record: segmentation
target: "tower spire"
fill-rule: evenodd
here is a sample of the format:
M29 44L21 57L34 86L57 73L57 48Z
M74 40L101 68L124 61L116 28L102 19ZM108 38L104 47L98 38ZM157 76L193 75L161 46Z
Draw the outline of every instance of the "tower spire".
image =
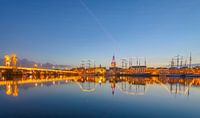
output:
M116 64L115 55L113 55L111 65L111 67L116 67Z

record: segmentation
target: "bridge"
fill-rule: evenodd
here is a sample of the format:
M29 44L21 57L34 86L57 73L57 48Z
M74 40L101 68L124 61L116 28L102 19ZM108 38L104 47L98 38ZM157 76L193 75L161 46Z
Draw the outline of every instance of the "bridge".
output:
M64 70L52 69L38 68L34 68L20 67L4 66L0 66L0 76L3 75L70 75L72 76L79 75L79 73L75 71L69 70Z

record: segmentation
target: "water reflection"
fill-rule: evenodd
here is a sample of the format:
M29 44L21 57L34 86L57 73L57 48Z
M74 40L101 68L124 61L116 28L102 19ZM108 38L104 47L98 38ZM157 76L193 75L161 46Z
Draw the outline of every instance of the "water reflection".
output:
M122 77L118 78L114 78L113 80L118 82L115 83L120 83L121 85L122 86L117 86L119 90L127 94L132 95L144 95L148 90L148 86L151 85L155 85L155 84L159 85L168 92L172 94L182 94L188 96L189 96L190 92L190 88L193 86L196 87L200 86L200 78L173 78L159 77L145 78L141 78L125 77Z
M40 78L34 76L31 76L27 77L13 77L5 78L7 77L2 77L0 81L0 91L5 91L5 95L6 94L10 96L18 96L20 90L29 88L38 87L50 86L55 85L57 86L65 84L71 83L77 85L77 87L79 87L82 92L93 92L97 89L97 85L107 84L106 83L110 84L111 92L112 95L115 95L115 91L117 90L124 94L131 95L143 95L148 92L151 92L148 89L150 85L155 86L153 85L158 85L162 87L165 91L173 95L180 94L187 96L191 95L190 94L190 88L193 87L199 87L200 85L200 78L175 78L157 77L145 78L123 77L114 77L116 76L110 77L99 76L97 77L91 76L87 77L77 76L71 77L61 76L57 77L51 76L40 77Z

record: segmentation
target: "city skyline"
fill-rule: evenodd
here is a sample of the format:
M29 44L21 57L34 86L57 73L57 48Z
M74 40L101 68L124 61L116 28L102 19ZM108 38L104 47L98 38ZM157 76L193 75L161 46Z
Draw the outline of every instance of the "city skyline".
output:
M28 1L15 1L11 2L7 1L0 1L0 17L0 39L3 43L0 47L0 57L15 52L20 58L24 58L41 63L48 62L55 64L68 64L76 66L80 63L82 59L88 59L95 60L97 65L101 64L105 66L109 66L113 55L115 55L119 66L120 59L124 58L141 57L146 58L148 66L168 65L172 57L178 54L182 55L188 58L191 51L192 53L193 63L200 63L200 53L198 44L200 43L198 30L199 32L200 8L198 7L200 4L199 0L187 1L189 0L177 1L172 0L168 1L136 1L129 0L125 2L112 0L108 1L70 0L67 1Z
M22 117L35 118L86 118L131 118L135 117L140 118L200 118L199 108L200 92L200 21L200 0L0 0L0 98L1 104L0 111L0 118L18 118Z
M94 60L88 59L83 59L79 61L81 62L75 65L65 64L59 64L47 62L42 62L44 63L33 61L35 60L30 60L26 58L21 58L19 57L14 53L11 54L7 54L3 56L5 57L0 58L0 66L9 66L11 65L12 59L14 59L16 64L13 65L28 67L38 67L53 68L57 68L59 69L64 68L66 69L84 67L84 68L106 67L107 69L111 67L115 67L126 68L133 66L137 66L156 67L168 67L166 68L175 67L179 68L186 67L199 67L200 65L200 63L193 63L193 59L192 54L191 52L189 57L187 57L182 55L178 55L171 57L171 61L170 59L169 63L162 63L162 65L155 65L153 66L147 63L147 58L145 57L136 57L126 58L116 59L115 55L113 55L109 65L105 65L99 64ZM7 63L9 64L6 64Z

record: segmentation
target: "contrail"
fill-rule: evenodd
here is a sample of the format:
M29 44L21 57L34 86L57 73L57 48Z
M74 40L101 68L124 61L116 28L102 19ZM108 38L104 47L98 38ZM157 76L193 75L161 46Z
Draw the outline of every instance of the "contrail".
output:
M82 5L87 11L96 22L102 31L106 34L107 38L111 40L113 44L114 45L112 45L114 50L118 49L116 47L116 42L117 42L113 36L112 36L110 32L109 33L100 21L88 6L81 0L80 1L80 2Z

